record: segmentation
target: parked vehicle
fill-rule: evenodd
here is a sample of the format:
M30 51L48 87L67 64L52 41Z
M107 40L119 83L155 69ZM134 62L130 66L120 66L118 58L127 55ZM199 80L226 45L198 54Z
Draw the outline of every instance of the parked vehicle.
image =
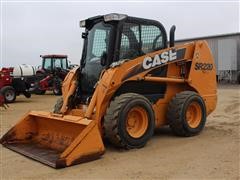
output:
M131 17L121 14L108 14L103 16L95 16L80 22L81 27L86 28L82 36L84 40L84 45L81 62L81 68L72 69L66 77L62 86L63 96L57 101L53 112L31 111L26 115L0 139L0 143L5 147L55 168L61 168L92 160L99 158L105 151L103 138L107 140L117 148L131 149L144 147L153 135L155 129L168 125L174 134L185 137L198 135L204 128L207 117L216 108L217 98L216 70L213 56L207 42L202 40L175 46L174 39L175 26L171 27L169 45L165 28L159 22L142 18ZM196 141L195 137L188 141ZM134 156L134 152L130 154ZM139 159L140 164L142 159Z
M34 80L35 72L34 68L32 66L23 64L15 67L8 67L10 68L3 67L0 71L0 92L4 98L5 103L11 103L15 101L17 95L23 94L26 98L30 98L31 96L29 90L34 84L33 85Z
M35 93L40 95L45 94L45 92L49 90L54 92L53 93L56 95L61 95L62 93L61 88L62 82L67 74L69 70L69 63L67 59L67 55L41 55L42 59L42 66L37 70L36 75L38 80L35 84L36 88L35 89Z

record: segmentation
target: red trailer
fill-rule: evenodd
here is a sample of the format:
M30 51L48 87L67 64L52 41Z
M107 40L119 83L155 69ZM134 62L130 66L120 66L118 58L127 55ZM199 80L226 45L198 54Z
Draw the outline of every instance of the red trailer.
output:
M17 96L21 94L25 95L25 97L30 98L31 96L30 92L27 90L32 86L27 82L26 77L21 76L15 77L14 76L14 68L12 67L8 67L10 68L3 67L0 71L0 90L1 98L4 97L5 104L6 103L11 103L15 101L16 97ZM20 65L19 68L21 68ZM2 103L3 105L3 102Z

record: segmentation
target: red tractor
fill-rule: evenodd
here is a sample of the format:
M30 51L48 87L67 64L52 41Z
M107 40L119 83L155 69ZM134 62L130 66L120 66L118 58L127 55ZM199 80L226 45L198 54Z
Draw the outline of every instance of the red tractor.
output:
M23 94L25 97L30 98L31 96L30 91L29 93L29 88L31 88L31 84L28 82L30 77L32 78L35 71L34 69L31 69L30 75L28 76L24 76L24 74L17 73L21 71L23 73L23 69L24 70L30 67L32 68L31 66L27 65L20 65L20 66L13 68L14 67L6 68L2 68L0 71L0 105L2 105L5 103L11 103L15 101L17 95Z
M67 74L69 70L69 63L67 59L67 55L41 55L42 60L42 64L41 69L37 70L36 75L38 80L36 84L35 93L40 95L44 94L48 90L52 91L56 95L61 95L62 93L61 88L62 82Z

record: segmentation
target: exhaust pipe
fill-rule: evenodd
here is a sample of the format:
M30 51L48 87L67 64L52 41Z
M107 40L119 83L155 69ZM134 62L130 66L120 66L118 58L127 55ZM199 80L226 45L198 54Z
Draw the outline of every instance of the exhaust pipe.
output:
M169 44L170 42L170 47L174 47L175 43L175 33L176 27L177 26L173 25L170 30L170 40Z

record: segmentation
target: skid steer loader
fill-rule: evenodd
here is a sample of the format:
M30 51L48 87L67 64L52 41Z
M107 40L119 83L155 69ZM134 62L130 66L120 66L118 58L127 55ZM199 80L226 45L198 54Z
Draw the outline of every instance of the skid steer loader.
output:
M117 147L129 149L143 147L153 135L155 129L168 124L176 135L188 137L196 135L203 130L208 115L215 109L217 100L216 71L213 58L206 41L198 41L176 46L174 44L174 36L175 26L171 27L169 46L167 39L167 35L163 25L156 21L119 14L108 14L106 15L93 17L80 22L80 27L85 27L85 31L82 35L84 44L80 68L76 68L70 71L63 82L62 91L62 98L58 100L54 108L54 112L30 111L11 129L1 138L1 144L10 149L55 168L60 168L99 158L104 152L103 137Z

